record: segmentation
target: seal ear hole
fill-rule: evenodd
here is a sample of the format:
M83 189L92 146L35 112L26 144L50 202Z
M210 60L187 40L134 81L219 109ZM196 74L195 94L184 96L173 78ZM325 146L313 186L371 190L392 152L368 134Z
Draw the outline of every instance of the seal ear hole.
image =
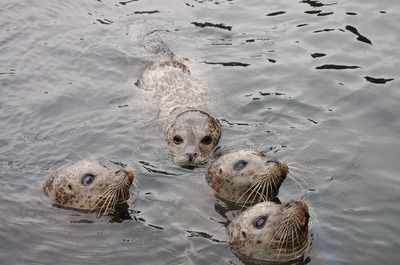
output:
M177 145L178 145L182 143L183 143L183 138L181 136L177 135L175 137L174 135L173 142Z
M222 169L219 169L219 173L222 174L223 170L222 172Z
M264 227L267 221L267 216L259 216L253 221L253 225L256 229L260 229Z
M247 165L249 163L243 160L241 160L237 161L233 166L233 169L235 170L239 170L237 171L244 169Z
M72 188L71 184L68 184L69 191L70 190L72 190Z
M201 140L201 143L205 145L210 145L212 143L212 139L211 136L207 135L208 136L204 136Z

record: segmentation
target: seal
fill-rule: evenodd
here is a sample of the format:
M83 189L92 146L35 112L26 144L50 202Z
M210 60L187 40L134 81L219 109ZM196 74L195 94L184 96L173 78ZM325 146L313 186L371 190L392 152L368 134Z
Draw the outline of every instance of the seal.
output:
M206 178L208 185L215 190L218 195L222 198L229 201L244 205L257 203L263 201L275 199L278 194L281 184L287 176L288 170L288 165L268 156L264 153L256 150L248 149L238 149L229 151L219 156L210 166Z
M229 242L233 250L240 254L250 258L258 260L279 261L288 261L300 258L302 254L308 245L308 226L309 220L308 205L303 201L293 201L283 204L278 204L273 202L267 201L255 205L247 209L234 219L227 227Z
M96 160L83 160L62 166L50 174L43 186L43 191L49 198L56 205L68 208L83 210L98 210L98 215L104 214L109 210L113 210L116 205L126 202L130 197L130 188L134 180L134 176L133 172L120 169L118 170L111 170Z
M219 120L212 116L207 110L211 108L212 97L211 92L206 89L207 85L198 78L193 75L188 67L182 62L175 59L169 59L169 60L153 64L146 68L138 82L139 85L146 90L154 92L153 97L157 103L159 114L159 118L164 124L164 138L171 152L176 164L185 167L192 167L204 165L208 163L210 154L220 140L221 134L221 126Z

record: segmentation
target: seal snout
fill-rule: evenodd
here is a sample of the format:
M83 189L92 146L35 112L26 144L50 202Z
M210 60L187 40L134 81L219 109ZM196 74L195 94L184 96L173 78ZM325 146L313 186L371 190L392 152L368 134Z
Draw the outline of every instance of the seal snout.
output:
M189 165L190 164L194 164L195 161L198 156L198 153L194 152L195 153L187 153L185 154L188 160Z
M134 175L132 171L130 170L120 170L122 169L115 171L115 175L119 175L123 176L123 179L126 185L130 186L133 182L134 178Z

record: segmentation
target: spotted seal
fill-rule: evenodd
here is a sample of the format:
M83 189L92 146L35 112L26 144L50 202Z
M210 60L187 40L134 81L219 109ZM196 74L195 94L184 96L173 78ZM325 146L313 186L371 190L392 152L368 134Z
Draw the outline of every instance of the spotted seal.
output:
M230 244L233 250L239 254L258 260L279 261L287 261L296 259L300 257L308 245L308 226L309 220L308 205L303 201L293 201L283 204L278 204L273 202L267 201L255 205L245 210L230 223L227 227L227 231Z
M116 205L127 201L130 196L130 188L134 180L134 176L133 172L120 169L116 170L111 170L96 160L83 160L62 166L50 174L43 186L43 191L54 204L64 207L83 210L98 210L99 215L104 214L109 210L113 209Z
M221 126L219 120L211 115L208 110L212 108L211 103L213 99L212 93L206 89L207 85L200 79L194 76L184 62L174 59L170 59L158 63L154 63L145 69L141 77L138 81L138 85L147 91L152 91L159 113L159 118L164 124L164 138L174 158L175 163L184 167L190 167L204 165L208 163L210 154L219 141L221 136Z
M285 179L288 172L288 165L273 158L260 151L249 149L238 149L225 152L215 160L209 168L206 178L208 185L214 189L219 196L226 200L241 204L252 204L263 201L269 200L273 200L277 195L281 184Z

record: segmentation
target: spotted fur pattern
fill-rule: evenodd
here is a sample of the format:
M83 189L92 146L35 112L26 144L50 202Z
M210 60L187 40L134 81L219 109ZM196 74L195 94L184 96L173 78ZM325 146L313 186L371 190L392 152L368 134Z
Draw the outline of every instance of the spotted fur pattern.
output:
M279 204L267 201L268 202L259 203L245 210L228 225L227 231L230 244L233 249L242 255L259 260L263 260L286 261L298 258L304 251L308 245L308 225L309 217L307 204L304 201Z
M86 210L91 210L101 205L97 204L105 198L105 191L112 185L122 182L124 190L120 195L119 202L126 201L129 197L130 192L129 189L135 177L131 171L118 170L114 171L104 166L99 162L95 160L83 160L66 165L59 168L50 174L43 186L43 190L44 192L54 204L65 207ZM86 186L83 182L83 177L89 174L94 177L93 183Z

